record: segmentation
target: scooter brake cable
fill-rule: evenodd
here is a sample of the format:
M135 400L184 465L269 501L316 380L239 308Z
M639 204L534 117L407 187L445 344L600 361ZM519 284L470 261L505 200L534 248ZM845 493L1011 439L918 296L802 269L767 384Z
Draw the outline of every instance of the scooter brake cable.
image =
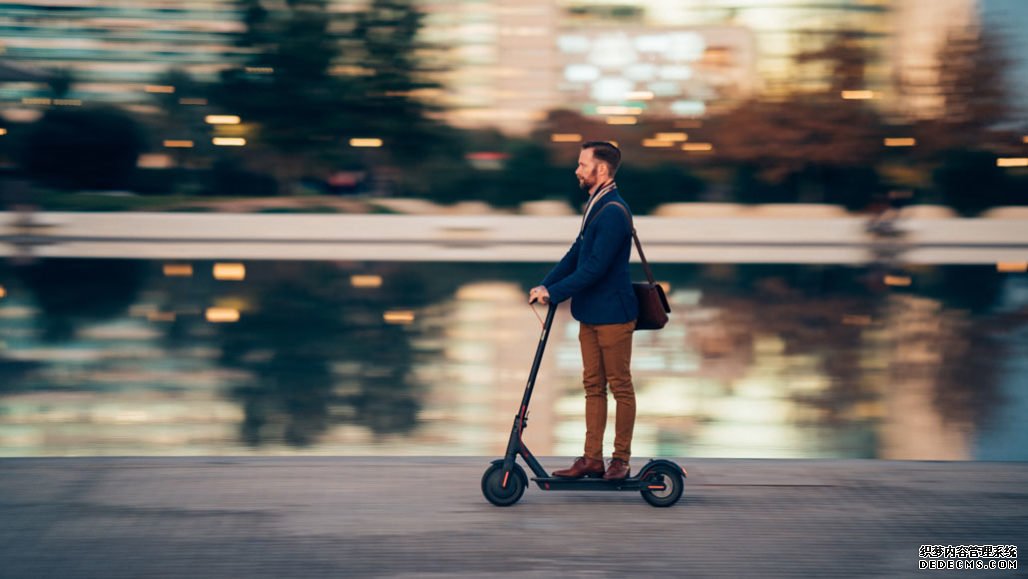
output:
M545 328L545 323L542 318L539 314L536 307L535 307L533 303L530 303L529 306L539 321L541 325L541 327Z

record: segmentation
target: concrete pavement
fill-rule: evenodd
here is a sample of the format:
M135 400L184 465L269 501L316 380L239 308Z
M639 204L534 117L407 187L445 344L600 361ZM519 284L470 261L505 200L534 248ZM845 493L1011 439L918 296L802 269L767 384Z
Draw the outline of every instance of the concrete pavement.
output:
M1024 576L1023 564L1018 571L918 571L919 545L1028 545L1028 463L678 459L690 472L683 501L668 510L649 507L637 493L544 492L532 487L514 508L494 508L482 498L478 483L491 458L295 458L188 458L0 459L0 578L99 577L426 577L807 576ZM566 459L543 459L547 469L563 466Z

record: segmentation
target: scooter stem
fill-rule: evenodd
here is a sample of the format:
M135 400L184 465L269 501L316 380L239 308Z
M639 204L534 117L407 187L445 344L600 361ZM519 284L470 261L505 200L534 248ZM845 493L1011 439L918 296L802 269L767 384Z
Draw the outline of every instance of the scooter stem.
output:
M528 379L522 401L519 417L523 420L527 412L528 404L529 404L548 339L550 331L557 307L554 303L550 302L539 340L536 352Z
M528 406L533 392L536 379L548 339L557 306L551 302L543 325L536 352L526 386L521 405L514 421L503 462L504 473L508 473L512 470L517 455L521 455L529 467L537 477L548 477L548 474L522 442L522 434L527 425Z

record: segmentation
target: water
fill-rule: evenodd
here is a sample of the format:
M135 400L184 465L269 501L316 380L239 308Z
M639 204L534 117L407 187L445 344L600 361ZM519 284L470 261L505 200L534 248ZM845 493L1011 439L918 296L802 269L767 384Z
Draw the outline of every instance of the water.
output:
M0 264L0 456L329 454L334 455L501 455L524 385L541 326L524 301L527 290L546 274L548 264L246 261L241 279L215 279L215 263L82 259ZM952 266L886 271L872 267L658 264L657 276L671 285L672 323L660 332L636 332L633 364L638 400L634 456L831 457L899 459L1028 460L1028 280L1024 274L1002 274L993 267ZM563 307L558 314L537 386L525 440L537 455L579 455L584 433L577 326Z

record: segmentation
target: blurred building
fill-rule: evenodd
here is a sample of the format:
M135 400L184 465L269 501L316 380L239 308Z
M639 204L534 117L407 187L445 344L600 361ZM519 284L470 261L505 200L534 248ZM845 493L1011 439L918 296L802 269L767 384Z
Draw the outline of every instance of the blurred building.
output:
M911 119L939 115L937 55L952 32L979 24L1004 34L1003 40L1015 68L1028 66L1018 50L1028 42L1028 37L1017 24L1028 18L1028 11L1019 0L845 0L818 3L807 0L771 0L757 3L732 0L528 0L513 5L498 0L454 3L441 0L422 0L430 15L426 20L426 36L434 41L454 43L452 71L443 83L450 89L450 120L458 125L495 126L522 133L549 108L566 108L588 115L609 116L611 111L665 116L702 116L754 96L777 98L832 87L834 73L828 48L841 37L856 41L866 52L861 86L847 87L868 92L882 109Z
M753 34L756 46L755 81L762 92L776 94L802 87L824 83L823 73L810 77L794 65L797 55L818 50L841 32L854 33L865 39L874 59L882 59L890 32L890 9L897 0L841 0L833 2L811 2L807 0L773 0L761 2L742 2L728 0L560 0L565 7L569 18L579 26L636 24L652 28L683 27L739 27ZM880 85L887 81L880 70L872 70L869 82L873 85Z
M418 4L425 13L423 40L437 47L447 47L442 56L440 81L446 89L441 103L449 110L445 119L455 125L468 127L497 126L513 132L525 132L559 102L556 36L561 15L554 0L526 0L514 3L497 0L454 2L450 0L419 0Z
M436 45L450 44L441 81L448 89L443 103L449 110L447 120L459 126L496 126L513 133L526 132L552 108L568 108L588 115L637 114L643 112L664 115L697 116L706 112L708 103L742 99L757 88L753 37L746 28L726 25L691 27L652 26L635 18L623 23L614 13L609 19L582 19L577 9L565 7L552 0L530 0L513 6L503 2L463 3L425 1L423 6L427 13L424 40Z
M757 86L756 53L752 35L746 28L735 26L711 26L688 28L657 28L640 26L593 29L589 27L564 29L557 38L561 67L558 86L563 106L579 105L579 111L587 115L624 115L647 114L662 116L691 117L704 116L714 105L736 103L754 93Z
M466 126L497 126L511 132L526 132L549 108L567 108L588 115L609 116L613 113L700 116L758 94L781 97L795 91L823 87L830 83L831 68L795 65L798 54L816 52L842 33L857 35L869 50L866 89L886 93L892 80L889 63L893 0L852 0L816 4L805 0L782 0L758 3L740 3L734 0L527 0L514 5L499 0L457 3L440 0L421 0L427 14L425 36L428 41L453 45L448 55L450 70L445 79L450 122Z
M896 112L915 118L933 118L942 112L943 97L937 89L938 77L937 55L944 46L950 33L957 29L974 25L977 21L977 0L938 0L931 2L915 0L898 0L894 8L895 35L893 39L891 60L895 70L895 80L900 86L904 98L897 100Z
M701 116L755 95L776 98L832 86L833 66L815 57L798 66L797 57L818 54L842 35L855 40L867 51L862 87L887 108L908 116L930 116L938 111L939 95L931 93L937 52L954 28L976 23L983 12L985 25L1001 27L1013 12L1024 18L1024 4L1018 0L768 0L760 2L715 0L412 0L424 13L422 39L437 49L428 51L444 88L435 95L446 108L445 120L461 127L490 126L525 134L549 109L564 108L594 116L619 111L646 115ZM243 57L235 42L244 27L239 3L232 0L154 0L139 4L112 0L26 0L0 3L0 61L45 72L68 70L75 82L58 104L46 82L0 82L0 102L26 109L100 101L119 103L142 111L153 110L152 92L164 91L168 70L179 69L200 81L216 79L219 72ZM328 0L329 9L337 13L352 12L369 0ZM1006 38L1013 50L1024 44L1024 32ZM902 88L903 100L892 98Z
M182 70L197 80L215 80L221 70L231 65L238 50L233 44L236 35L244 29L233 0L155 0L139 3L104 0L24 0L17 2L0 2L0 58L22 66L50 72L65 71L74 82L66 94L54 96L45 82L9 82L0 84L0 101L7 107L18 105L62 104L73 106L87 102L111 102L133 107L151 102L149 92L169 90L160 86L161 80L173 68ZM45 98L56 96L63 102L46 104Z
M448 58L451 69L443 83L448 87L449 120L460 125L497 125L509 132L525 132L551 108L566 108L588 115L616 115L701 116L758 94L774 98L830 86L833 72L829 65L797 66L796 60L805 53L816 53L843 34L856 39L869 51L864 86L880 96L890 93L892 70L890 64L894 4L904 0L841 0L833 3L795 0L743 3L733 0L543 0L475 2L447 2L424 0L427 40L452 45Z
M1020 119L1021 126L1028 130L1028 57L1028 4L1022 0L982 0L980 15L982 25L998 35L1009 62L1006 78L1016 116Z

